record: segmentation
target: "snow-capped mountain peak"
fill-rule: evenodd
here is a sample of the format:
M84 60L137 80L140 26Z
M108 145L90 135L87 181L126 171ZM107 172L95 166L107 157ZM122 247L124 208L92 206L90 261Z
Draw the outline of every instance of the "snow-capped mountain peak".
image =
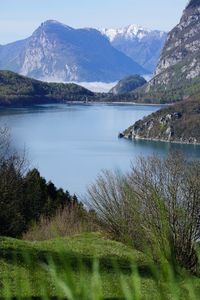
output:
M115 39L122 37L128 39L138 38L140 39L148 33L151 31L149 30L136 24L132 24L125 27L117 28L113 28L107 29L109 28L104 28L100 29L101 33L107 36L112 43Z
M136 39L140 40L147 36L151 34L158 35L161 37L165 34L165 32L156 30L151 30L142 26L135 24L133 24L127 25L129 26L118 28L103 28L99 29L101 33L107 36L111 43L117 39L123 38L124 39L129 40Z
M151 72L154 72L156 66L160 55L161 50L165 42L167 36L166 32L155 30L148 29L142 26L135 24L131 24L127 26L119 28L102 28L98 30L107 38L113 46L128 56Z
M0 67L3 69L9 69L24 75L30 77L46 81L60 81L93 82L97 81L104 82L113 82L132 74L144 74L148 71L123 53L113 47L105 36L95 29L89 28L76 29L65 25L59 22L53 20L49 20L44 22L35 30L33 34L24 41L18 41L4 46L0 52Z
M115 29L105 29L99 30L92 28L84 28L76 29L54 20L47 20L38 27L31 36L22 41L19 41L0 47L0 67L3 69L8 69L33 78L50 81L93 81L112 82L133 74L147 74L153 72L158 61L159 55L165 39L160 37L157 30L155 34L151 34L151 31L141 26L133 24L123 28Z
M146 35L152 31L148 29L139 25L135 24L130 24L132 25L129 25L123 29L122 34L126 36L126 37L131 39L132 38L136 37L140 39L144 37Z

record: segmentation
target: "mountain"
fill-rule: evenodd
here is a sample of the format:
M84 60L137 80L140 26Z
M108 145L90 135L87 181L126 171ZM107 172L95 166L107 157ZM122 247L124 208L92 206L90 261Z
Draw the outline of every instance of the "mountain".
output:
M140 91L141 95L146 91L146 97L159 100L159 98L167 102L174 100L185 100L165 108L137 122L121 135L131 139L145 139L149 140L174 142L200 144L200 57L200 0L190 0L179 23L169 34L154 76L152 80Z
M137 121L135 124L126 130L120 135L133 140L141 139L148 140L160 141L181 143L194 144L200 144L200 94L197 94L189 99L167 107L160 110L146 117L142 120Z
M70 101L84 101L94 99L95 94L88 90L82 87L75 84L52 83L48 83L42 82L19 75L10 71L0 71L0 106L25 106L38 104L53 103L57 102L64 103Z
M189 1L189 2L187 6L187 8L193 8L200 5L200 0L193 0Z
M200 0L191 0L186 7L180 22L169 34L155 73L154 77L144 88L138 89L137 93L131 97L140 98L144 100L153 101L171 102L177 100L182 100L182 101L162 109L157 112L138 121L132 126L119 135L132 139L140 139L184 143L200 144L200 54Z
M0 47L0 69L8 69L26 76L46 81L77 81L75 82L93 81L114 82L128 75L135 74L145 74L147 71L127 56L113 47L105 36L95 29L88 28L82 29L75 29L55 21L50 20L45 22L27 39L13 43Z
M166 32L155 30L150 30L138 25L133 24L126 27L121 28L117 29L106 29L104 28L100 30L109 40L113 46L120 51L124 53L135 61L149 71L149 73L153 73L155 69L159 59L160 54L166 40L167 34Z
M166 43L164 47L157 67L154 76L146 86L138 92L138 102L141 99L153 102L161 102L166 103L181 100L200 91L200 0L192 0L186 7L180 22L168 35Z
M138 75L134 75L126 77L118 82L116 86L115 86L110 90L110 94L111 93L115 95L128 93L135 90L135 89L144 85L144 84L148 82L142 77Z

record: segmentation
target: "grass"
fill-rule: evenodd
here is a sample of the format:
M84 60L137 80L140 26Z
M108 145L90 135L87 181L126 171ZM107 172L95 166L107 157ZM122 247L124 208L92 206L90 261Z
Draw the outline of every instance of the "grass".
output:
M152 261L142 253L132 249L120 243L109 240L97 233L88 233L62 239L58 238L53 240L42 242L30 242L7 238L0 238L0 296L8 299L12 297L22 298L23 297L41 297L44 299L51 297L56 297L72 299L92 299L96 300L101 299L166 299L200 299L197 297L200 293L200 283L199 279L185 276L185 277L176 278L169 272L164 275L153 268Z

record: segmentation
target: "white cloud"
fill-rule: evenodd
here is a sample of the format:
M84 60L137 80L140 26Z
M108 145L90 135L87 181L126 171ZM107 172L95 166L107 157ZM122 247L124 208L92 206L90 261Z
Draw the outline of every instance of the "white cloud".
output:
M76 84L80 85L94 92L103 92L101 93L105 92L105 93L110 91L112 88L113 87L118 83L116 82L109 83L101 82L79 82L77 83L76 81Z

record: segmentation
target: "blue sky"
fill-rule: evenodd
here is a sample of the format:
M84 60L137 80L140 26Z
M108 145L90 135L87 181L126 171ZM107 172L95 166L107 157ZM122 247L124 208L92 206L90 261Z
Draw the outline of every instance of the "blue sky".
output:
M169 30L178 23L183 10L188 1L186 0L169 0L165 1L161 0L0 0L0 44L4 44L10 42L27 37L38 27L40 23L48 19L55 19L75 28L82 27L119 27L134 23L142 25L146 27L154 29Z

